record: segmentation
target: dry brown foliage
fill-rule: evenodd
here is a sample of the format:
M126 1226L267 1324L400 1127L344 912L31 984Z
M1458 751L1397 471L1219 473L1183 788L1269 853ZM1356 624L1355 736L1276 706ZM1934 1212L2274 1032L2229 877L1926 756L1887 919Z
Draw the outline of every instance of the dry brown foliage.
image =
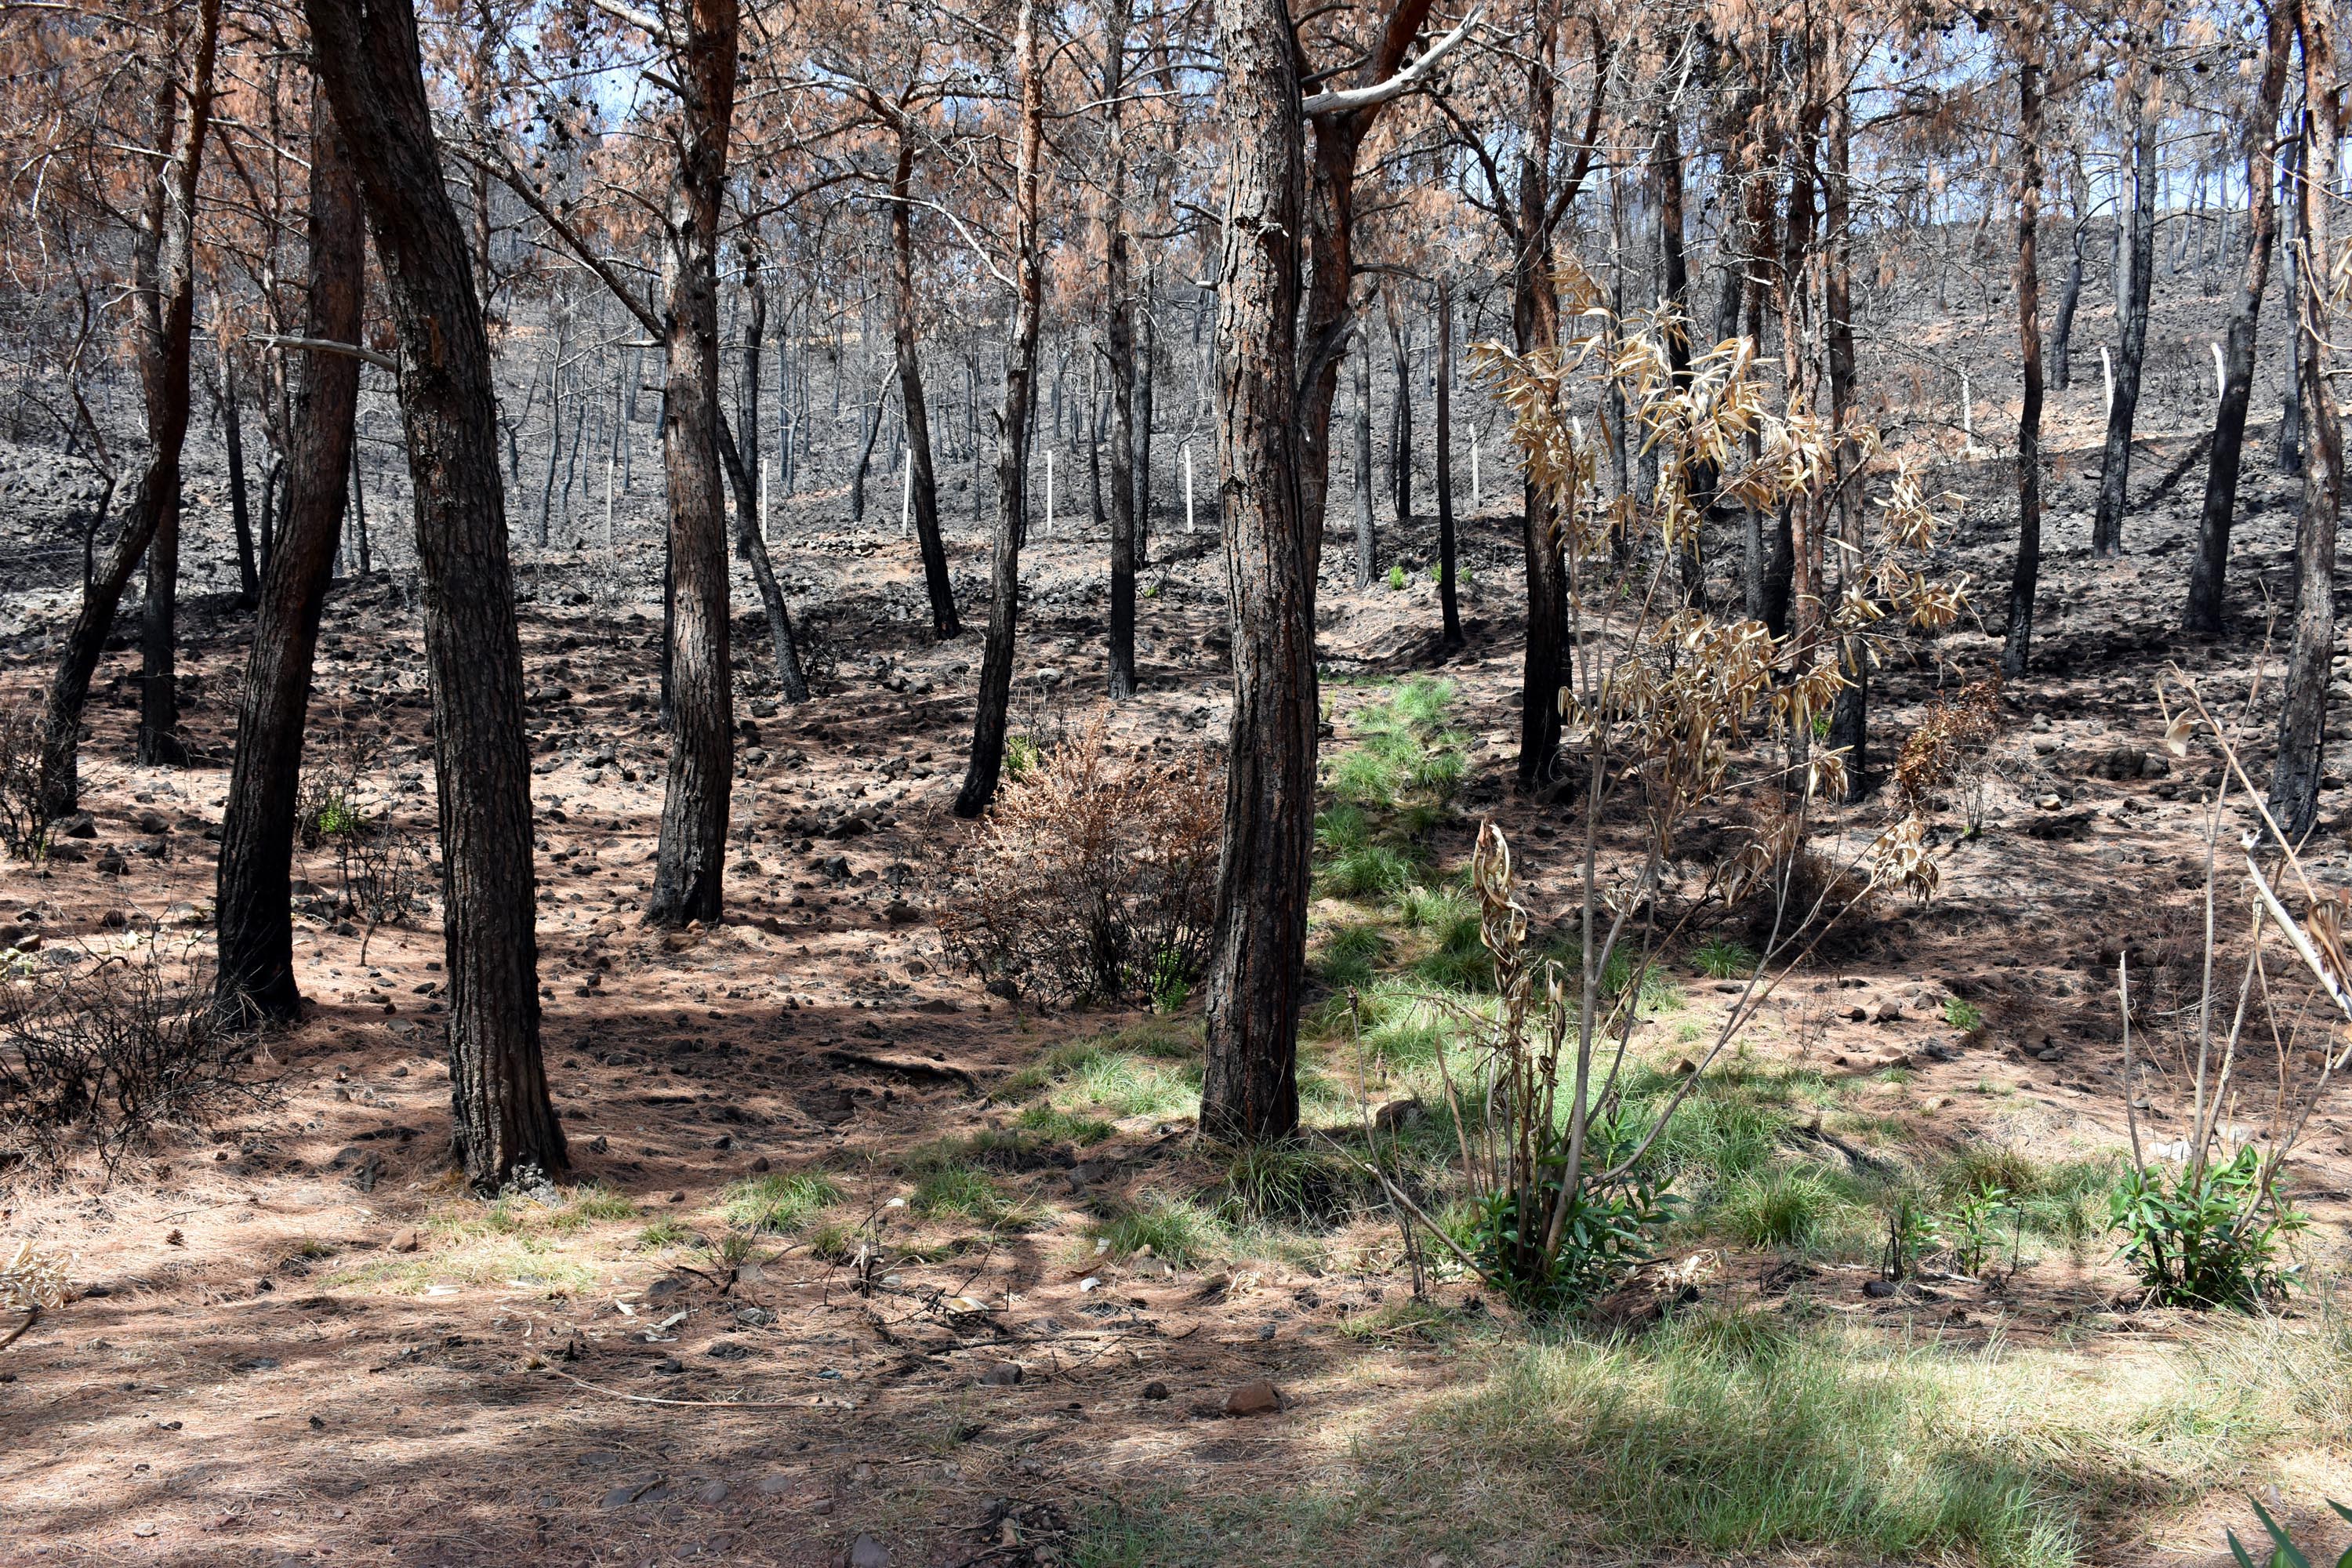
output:
M212 1014L208 970L195 950L174 951L152 933L121 951L92 955L93 962L47 971L36 966L0 975L0 1176L19 1166L55 1171L84 1147L109 1167L132 1148L147 1145L166 1125L198 1126L226 1107L253 1098L239 1071L250 1042Z
M1955 786L1968 791L1981 784L1986 771L1986 749L1998 731L2000 681L1997 677L1966 686L1953 698L1938 698L1906 742L1894 772L1893 782L1897 800L1906 814L1919 816L1933 808L1928 797L1935 792Z
M950 948L999 994L1063 1004L1176 999L1198 977L1212 923L1222 824L1223 780L1199 752L1172 762L1114 753L1099 719L1007 781L989 816L969 838L971 864L964 906L940 921Z

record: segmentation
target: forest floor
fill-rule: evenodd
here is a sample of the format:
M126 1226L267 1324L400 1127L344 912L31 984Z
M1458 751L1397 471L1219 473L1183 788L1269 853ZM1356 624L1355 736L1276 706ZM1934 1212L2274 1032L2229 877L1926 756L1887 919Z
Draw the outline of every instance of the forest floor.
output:
M813 497L793 514L789 555L825 669L815 701L781 710L749 674L728 916L715 928L662 934L638 923L659 809L657 618L642 524L626 577L592 550L525 561L548 1067L574 1163L557 1185L481 1204L450 1176L431 924L357 925L339 912L332 849L302 856L297 953L312 1013L258 1056L263 1100L116 1169L0 1196L0 1235L70 1256L75 1298L0 1356L0 1561L75 1563L1115 1564L1911 1562L2220 1563L2255 1490L2335 1552L2322 1497L2352 1498L2352 1332L2329 1285L2352 1244L2352 1103L2326 1109L2292 1166L2310 1277L2285 1316L2242 1322L2137 1309L2105 1227L2104 1193L2126 1134L2114 958L2148 952L2155 1017L2179 1007L2202 915L2201 778L2166 763L2154 682L2172 660L2218 700L2245 696L2290 585L2294 489L2251 460L2225 639L2176 633L2202 467L2132 517L2121 562L2086 555L2096 439L2080 392L2062 409L2036 671L2008 689L1975 835L1945 834L1933 902L1881 901L1781 988L1695 1104L1662 1311L1624 1304L1614 1324L1539 1333L1458 1278L1417 1299L1392 1222L1371 1203L1267 1213L1190 1133L1199 1079L1196 1013L1043 1012L991 996L953 963L936 924L966 859L954 817L978 640L929 641L897 520L853 531ZM1426 887L1452 913L1378 899L1319 899L1311 949L1319 985L1386 997L1366 1058L1324 1007L1303 1047L1308 1121L1336 1130L1420 1082L1459 934L1454 876L1482 819L1509 833L1541 935L1560 929L1575 873L1567 810L1516 793L1517 521L1493 508L1464 523L1470 647L1439 659L1429 521L1382 542L1405 584L1353 588L1342 531L1328 541L1321 632L1335 756L1402 679L1442 675L1469 763L1457 807L1426 847ZM147 939L204 952L243 616L215 597L184 616L192 767L131 763L132 651L108 655L85 758L93 833L43 867L0 867L0 942L27 964L77 964ZM313 764L347 773L378 824L429 834L433 796L415 605L397 576L339 582L320 656ZM1227 707L1221 554L1163 513L1139 628L1145 692L1111 717L1118 737L1181 743L1223 735ZM1070 527L1031 544L1016 717L1025 733L1059 733L1099 706L1102 541ZM2014 1199L1981 1279L1934 1268L1888 1294L1877 1281L1890 1192L1955 1200L1991 1178ZM1695 946L1665 954L1635 1053L1664 1078L1729 1000ZM1972 624L1874 691L1878 768L1937 694L1990 672L1998 643ZM1947 479L1973 498L1954 559L1996 610L2010 551L2006 468L1954 462ZM10 584L0 678L18 700L50 658L69 576ZM2181 1137L2189 1090L2177 1016L2144 1040L2147 1137ZM2352 799L2330 778L2315 866L2344 877ZM1887 821L1878 795L1825 813L1823 839L1859 847ZM2144 498L2190 443L2158 433L2136 465ZM967 574L983 551L950 492ZM1754 935L1728 917L1706 931L1725 952ZM877 1268L844 1257L878 1236Z

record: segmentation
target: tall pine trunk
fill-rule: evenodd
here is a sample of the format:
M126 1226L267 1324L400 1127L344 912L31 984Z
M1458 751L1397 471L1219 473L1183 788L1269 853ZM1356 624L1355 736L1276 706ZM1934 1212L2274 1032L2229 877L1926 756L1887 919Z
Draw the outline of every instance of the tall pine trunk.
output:
M1107 683L1109 697L1122 700L1136 692L1136 580L1139 552L1135 478L1137 375L1129 242L1128 231L1126 118L1122 100L1132 0L1111 0L1106 22L1104 97L1107 105L1105 224L1106 353L1111 377L1109 638Z
M292 477L283 526L264 582L238 704L238 724L216 877L217 1004L224 1016L283 1021L299 1018L300 999L293 968L289 883L298 792L317 639L353 451L360 363L355 357L313 351L301 360L290 435ZM308 222L310 247L305 336L326 342L357 342L362 321L364 221L349 152L322 98L313 115Z
M1304 984L1318 715L1312 608L1321 519L1302 493L1297 363L1306 149L1291 15L1282 0L1217 0L1215 16L1225 75L1222 98L1231 159L1217 298L1217 451L1232 618L1233 710L1215 919L1211 945L1201 1130L1209 1137L1250 1142L1283 1137L1298 1123L1296 1038Z
M2255 105L2245 124L2245 163L2252 208L2246 266L2227 330L2222 384L2184 617L2185 629L2212 636L2221 631L2231 536L2242 464L2243 438L2251 398L2258 327L2277 225L2271 143L2276 130L2293 42L2294 0L2279 0L2270 7L2263 70Z
M721 478L717 247L738 68L739 15L735 0L690 0L684 51L675 62L682 134L670 193L664 259L666 353L663 454L667 484L674 624L670 642L670 756L647 921L659 926L716 921L722 910L725 840L731 803L733 734L726 497Z
M961 631L941 531L926 397L921 377L917 332L917 300L910 202L915 145L915 121L902 111L898 127L898 145L893 175L890 211L894 283L893 334L897 373L909 458L912 510L936 637L943 639L958 637Z
M1437 285L1436 353L1433 401L1436 502L1438 510L1439 594L1442 612L1442 641L1447 648L1460 647L1465 641L1459 612L1456 570L1456 543L1451 465L1452 458L1451 401L1453 372L1453 297L1450 279L1441 276Z
M525 1171L553 1172L566 1163L565 1143L545 1088L536 977L535 885L522 670L499 460L491 359L462 226L448 196L424 86L415 13L404 0L304 0L317 69L357 169L399 339L400 392L415 503L440 821L454 1152L476 1191L493 1191Z
M2038 589L2042 531L2041 438L2043 391L2039 307L2038 222L2042 171L2041 142L2043 104L2040 56L2042 43L2038 34L2024 39L2018 70L2021 115L2020 150L2022 162L2018 201L2016 256L2014 271L2023 384L2020 418L2018 467L2019 532L2010 590L2010 617L2001 668L2012 679L2023 673L2030 658L2034 602Z
M2126 508L2131 445L2145 355L2154 268L2158 113L2158 87L2151 85L2129 95L2127 108L2134 116L2134 201L2126 255L2128 271L2119 294L2120 342L2113 405L2108 416L2092 545L2094 555L2115 556L2122 554L2122 525Z
M42 807L52 817L70 812L78 801L79 731L89 686L129 579L168 522L176 540L182 452L188 425L194 282L194 210L204 151L211 122L220 15L219 0L199 0L190 85L184 111L172 60L156 96L156 158L135 253L134 285L140 321L140 366L151 447L122 531L105 562L87 576L80 605L46 692L39 790ZM176 743L176 696L171 677L168 622L159 692L151 615L140 732L140 755L151 761L149 731L161 720L161 734ZM175 588L176 542L171 556Z
M1019 557L1026 529L1026 473L1043 297L1040 215L1044 108L1042 69L1034 0L1020 0L1014 48L1020 100L1014 201L1015 294L999 420L996 512L991 566L991 601L970 757L954 810L962 818L977 817L992 799L1000 781L1006 744L1020 597Z
M2334 572L2345 463L2342 426L2329 376L2334 369L2332 299L2334 265L2330 203L2336 199L2341 132L2333 12L2307 3L2295 9L2305 74L2305 121L2299 151L2298 230L2305 258L2297 305L2297 363L2304 405L2304 505L2296 542L2296 597L2278 731L2278 752L2270 794L2271 811L2289 838L2301 838L2315 826L2324 757L2326 689L2335 641Z

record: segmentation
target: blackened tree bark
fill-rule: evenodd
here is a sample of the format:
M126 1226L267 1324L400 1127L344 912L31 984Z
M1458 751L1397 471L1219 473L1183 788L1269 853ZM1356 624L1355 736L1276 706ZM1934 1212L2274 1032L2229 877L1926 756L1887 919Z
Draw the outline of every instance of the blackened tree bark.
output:
M2326 688L2335 640L2334 575L2345 463L2341 418L2328 378L2334 368L2332 304L2334 258L2329 203L2336 198L2342 126L2333 12L2327 6L2305 4L2294 10L2305 75L2305 115L2300 147L2297 231L2304 253L2297 305L2297 363L2304 405L2304 504L2296 542L2296 598L2278 731L2278 752L2270 792L2270 811L2291 839L2305 837L2315 826L2324 756Z
M2010 590L2010 614L2002 660L2003 672L2012 679L2023 673L2030 658L2034 602L2038 588L2042 531L2041 431L2043 399L2042 345L2039 319L2038 222L2042 171L2041 142L2044 98L2041 76L2043 38L2031 21L2021 28L2018 72L2021 115L2019 142L2021 164L2017 212L2017 237L2014 272L2023 385L2019 428L2019 533Z
M1442 611L1442 638L1445 647L1460 647L1465 641L1459 613L1456 571L1456 542L1451 470L1451 399L1453 367L1454 310L1451 279L1442 276L1437 283L1436 346L1434 393L1435 490L1438 513L1439 595Z
M744 369L741 416L744 436L740 446L722 414L719 425L722 461L734 494L736 554L751 566L769 626L779 686L784 702L796 705L807 700L809 693L788 609L761 532L758 497L761 362L767 316L767 300L763 269L755 245L745 243L743 255L750 307L745 326Z
M354 356L313 351L300 361L290 433L291 477L285 518L263 586L238 705L238 724L216 878L217 1011L227 1019L291 1022L299 1017L300 999L293 969L290 871L298 790L320 621L342 514L344 489L353 447L361 362ZM364 221L358 185L346 148L323 101L313 112L309 199L310 267L305 335L321 342L357 343L362 319Z
M1395 519L1401 534L1409 537L1412 521L1412 501L1413 422L1411 372L1402 317L1402 283L1392 279L1382 290L1383 311L1391 351L1393 382L1389 473Z
M1213 1138L1252 1142L1287 1135L1298 1122L1296 1037L1304 981L1318 731L1313 604L1320 518L1304 508L1298 452L1298 338L1306 149L1291 15L1282 0L1218 0L1214 13L1225 72L1223 100L1231 161L1217 298L1218 453L1232 618L1234 704L1215 921L1211 946L1201 1131Z
M895 114L898 145L892 178L890 211L894 281L893 334L898 380L910 463L912 509L937 638L959 637L961 628L941 531L927 405L918 352L916 281L911 213L911 186L916 148L916 121L902 104Z
M237 555L241 604L248 608L257 604L259 585L243 445L242 413L233 354L215 342L220 380L215 394L220 416L228 476L232 524Z
M1019 613L1019 552L1025 537L1027 459L1042 308L1042 261L1039 232L1044 107L1042 70L1034 0L1020 0L1014 48L1021 106L1015 167L1013 329L1006 353L1004 388L998 416L997 502L991 566L991 600L969 765L953 809L960 817L977 817L992 798L999 784L1006 744L1012 676Z
M733 490L737 554L750 564L768 623L782 700L795 706L809 700L809 690L788 607L759 527L757 492L752 466L737 448L730 427L722 417L719 428L722 460Z
M2122 525L2126 508L2131 443L2145 354L2154 267L2159 86L2152 82L2127 95L2126 110L2134 116L2134 202L2125 254L2127 270L2121 296L2119 351L2113 405L2108 418L2092 544L2094 555L2115 557L2122 553Z
M175 542L182 457L189 417L190 360L194 289L194 222L205 146L211 124L220 16L219 0L199 0L189 85L184 109L173 61L167 63L156 98L156 159L134 253L134 294L140 326L140 371L148 422L149 451L124 526L106 561L86 575L81 603L46 692L40 775L40 801L49 816L65 816L79 802L79 735L90 682L130 577L169 521ZM176 689L167 679L160 704L152 689L142 694L140 755L152 761L147 733L153 719L167 718L162 733L176 744ZM142 675L157 673L151 650ZM169 675L168 641L163 668Z
M2271 143L2276 131L2294 37L2294 14L2299 0L2274 0L2269 7L2264 62L2256 101L2243 124L2244 153L2252 208L2246 265L2227 331L2222 384L2200 522L2198 551L2192 563L2183 626L2190 631L2213 636L2221 631L2230 542L2242 460L2243 437L2250 403L2259 321L2277 225Z
M1132 21L1132 0L1111 0L1106 18L1103 96L1106 105L1105 277L1106 304L1105 349L1111 378L1109 631L1108 691L1113 700L1129 698L1138 690L1135 642L1139 529L1135 481L1137 375L1127 195L1128 163L1124 103L1128 39Z
M2050 347L2050 384L2058 391L2069 390L2071 384L2071 334L2081 295L2084 269L2085 226L2078 214L2072 229L2071 258L2054 319Z
M1822 187L1826 247L1823 289L1828 375L1832 424L1840 433L1835 448L1840 482L1835 498L1837 531L1842 547L1836 591L1824 586L1825 597L1842 592L1850 574L1864 558L1864 523L1857 469L1863 457L1850 431L1855 397L1856 361L1852 298L1852 105L1850 89L1841 83L1831 100ZM1839 652L1846 684L1833 702L1828 744L1843 752L1850 792L1865 790L1869 783L1868 716L1870 658L1866 643L1860 637L1848 637Z
M726 499L721 479L717 285L719 228L737 79L740 19L736 0L687 0L682 47L671 50L680 111L664 253L666 369L663 443L675 610L671 670L670 756L647 921L667 927L717 921L722 910L726 833L731 804L733 731Z
M1679 387L1690 384L1693 359L1691 299L1685 236L1685 182L1676 107L1670 101L1662 112L1657 136L1656 179L1659 199L1659 247L1664 300L1668 311L1665 331L1669 371ZM1704 566L1700 532L1695 520L1677 563L1685 602L1699 605L1705 600ZM1687 502L1703 503L1713 489L1712 468L1688 476Z
M304 0L318 72L357 169L398 335L402 406L416 521L440 821L455 1154L477 1191L492 1191L527 1169L552 1172L566 1163L565 1143L547 1094L540 1038L528 740L488 348L462 225L448 195L424 85L415 16L407 0Z
M2299 138L2287 146L2280 188L2286 194L2281 216L2284 243L2284 286L2288 300L2299 302L2290 309L2300 310L2300 246L2295 226L2300 205L2297 191L2301 174ZM2303 404L2300 374L2291 373L2285 379L2278 438L2274 456L2279 472L2293 474L2303 471Z
M1355 477L1353 490L1355 531L1355 584L1360 590L1370 586L1377 574L1378 531L1373 497L1374 480L1372 426L1373 381L1370 365L1371 346L1369 333L1361 337L1360 352L1353 356Z

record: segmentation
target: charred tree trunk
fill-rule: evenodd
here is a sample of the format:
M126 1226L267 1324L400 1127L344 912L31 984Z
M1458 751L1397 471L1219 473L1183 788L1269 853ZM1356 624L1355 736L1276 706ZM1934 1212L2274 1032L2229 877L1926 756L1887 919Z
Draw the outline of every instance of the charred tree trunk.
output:
M1685 226L1685 179L1675 109L1669 103L1660 121L1657 149L1660 257L1664 303L1667 307L1666 348L1670 373L1678 386L1689 385L1693 356L1690 287ZM1704 562L1698 517L1693 516L1687 522L1688 532L1680 548L1678 567L1684 601L1696 605L1705 601ZM1704 505L1714 484L1710 468L1688 474L1685 502Z
M217 872L217 1011L232 1020L295 1021L301 1003L293 969L290 870L299 785L316 644L353 451L361 362L350 356L311 351L301 362L291 430L292 476L284 525L264 584L239 700L237 728ZM309 200L310 268L305 336L331 342L357 342L362 321L364 221L349 153L323 101L314 111Z
M1849 90L1840 88L1831 104L1823 195L1826 247L1823 289L1827 368L1832 424L1839 433L1835 453L1840 481L1834 501L1838 537L1843 546L1836 590L1823 584L1825 601L1841 593L1863 557L1864 526L1857 468L1864 459L1850 429L1857 380L1852 300L1852 104ZM1848 637L1839 651L1846 684L1834 700L1828 740L1831 748L1843 751L1849 793L1866 791L1869 781L1868 724L1870 661L1866 644L1858 637Z
M448 196L424 86L414 11L399 0L305 0L317 68L357 170L400 341L400 390L416 520L440 820L455 1153L476 1191L493 1191L525 1171L555 1172L566 1163L565 1142L546 1092L537 995L534 869L522 672L499 462L489 352L462 226Z
M1438 584L1442 612L1442 640L1446 648L1460 647L1465 642L1459 613L1456 571L1456 544L1451 468L1451 400L1453 368L1453 300L1450 279L1442 277L1437 284L1436 354L1433 401L1439 572Z
M1106 106L1106 349L1111 380L1109 631L1108 691L1115 701L1133 696L1138 689L1135 646L1137 574L1139 555L1135 480L1137 372L1127 199L1127 153L1124 106L1126 53L1132 16L1132 0L1111 0L1106 21L1104 89Z
M665 246L667 363L663 435L675 615L671 665L670 756L647 921L659 926L716 921L720 914L734 755L726 499L721 479L717 248L738 68L739 13L735 0L690 0L683 53L675 62L681 112Z
M2246 123L2246 167L2252 209L2246 267L2227 331L2222 384L2184 618L2185 629L2208 635L2220 634L2222 625L2230 542L2242 461L2243 437L2250 403L2259 321L2277 224L2271 142L2276 131L2294 37L2293 0L2279 0L2269 8L2266 51L2257 101Z
M134 270L141 324L141 371L151 447L124 527L107 560L86 578L82 600L46 693L39 790L43 809L53 817L71 811L78 801L79 731L89 686L128 581L168 521L176 531L182 455L188 420L194 277L194 219L205 142L210 129L220 16L219 0L199 0L191 83L184 113L170 66L156 100L156 159ZM140 754L149 756L148 731L156 717L168 719L161 733L176 743L176 700L169 672L168 624L162 692L154 690L152 653L142 668L150 682L142 696Z
M1561 731L1559 696L1565 677L1566 563L1549 496L1538 485L1529 481L1523 486L1523 542L1527 605L1521 696L1521 742L1516 774L1521 788L1534 789L1550 783ZM1556 15L1548 5L1527 67L1528 122L1520 161L1511 286L1515 345L1523 355L1547 349L1559 342L1557 293L1552 274L1550 150L1554 120Z
M242 413L233 355L225 349L216 349L222 378L218 403L228 476L231 516L238 564L241 605L251 608L257 601L260 574L257 566L243 445Z
M1025 538L1027 462L1042 308L1042 263L1039 222L1044 108L1042 70L1034 0L1020 0L1015 44L1021 98L1015 177L1014 231L1016 295L999 420L996 513L991 567L991 604L968 769L953 809L961 817L976 818L992 799L1000 780L1006 742L1020 595L1019 553Z
M2041 143L2043 103L2039 37L2026 40L2019 68L2021 177L2017 214L2017 243L2014 272L2023 385L2019 430L2019 534L2010 591L2010 616L2002 660L2003 672L2012 679L2023 673L2030 658L2034 602L2038 588L2042 531L2041 429L2043 398L2037 240L2042 169Z
M1301 232L1306 205L1301 99L1290 13L1281 0L1217 0L1216 21L1224 68L1223 105L1231 157L1218 294L1216 348L1221 386L1217 442L1232 618L1234 703L1215 923L1212 936L1201 1131L1213 1138L1251 1142L1286 1136L1297 1124L1297 1030L1304 983L1318 714L1312 606L1321 520L1304 497L1297 447L1311 436L1297 421Z
M918 353L915 273L910 203L915 148L915 122L902 112L898 123L898 147L893 175L890 216L894 269L893 331L898 380L908 452L912 510L936 637L943 640L961 634L941 530L927 405Z
M2309 3L2295 8L2305 75L2305 119L2300 148L2298 233L2305 257L2297 307L2297 361L2305 409L2304 505L2296 542L2296 595L2278 731L2278 753L2270 793L2270 810L2289 838L2303 838L2315 825L2324 757L2326 689L2335 641L2334 578L2344 467L2341 422L2332 387L2332 201L2336 200L2341 120L2333 11Z
M2071 335L2084 280L2085 229L2078 217L2072 233L2072 254L2053 323L2051 345L2051 383L2059 391L2068 390L2071 385Z
M2122 524L2126 510L2130 450L2146 347L2154 267L2158 112L2153 87L2129 100L2137 121L2134 129L2134 205L2126 255L2128 270L2120 307L2120 345L2113 405L2108 417L2092 547L2094 555L2113 557L2122 554Z
M1402 284L1393 282L1382 291L1384 315L1391 351L1393 380L1390 476L1395 518L1401 537L1409 537L1412 525L1413 414L1412 401L1412 376L1402 317Z
M747 435L740 449L723 416L718 424L722 460L733 490L737 556L750 564L768 623L780 690L784 700L794 705L806 701L809 694L787 606L762 535L758 503L760 363L767 313L765 289L756 257L746 256L751 307L745 339L746 362L741 421Z
M1371 345L1369 334L1362 335L1360 353L1354 356L1354 434L1355 483L1353 489L1355 524L1355 584L1359 590L1370 587L1377 576L1378 533L1373 495L1374 486Z

